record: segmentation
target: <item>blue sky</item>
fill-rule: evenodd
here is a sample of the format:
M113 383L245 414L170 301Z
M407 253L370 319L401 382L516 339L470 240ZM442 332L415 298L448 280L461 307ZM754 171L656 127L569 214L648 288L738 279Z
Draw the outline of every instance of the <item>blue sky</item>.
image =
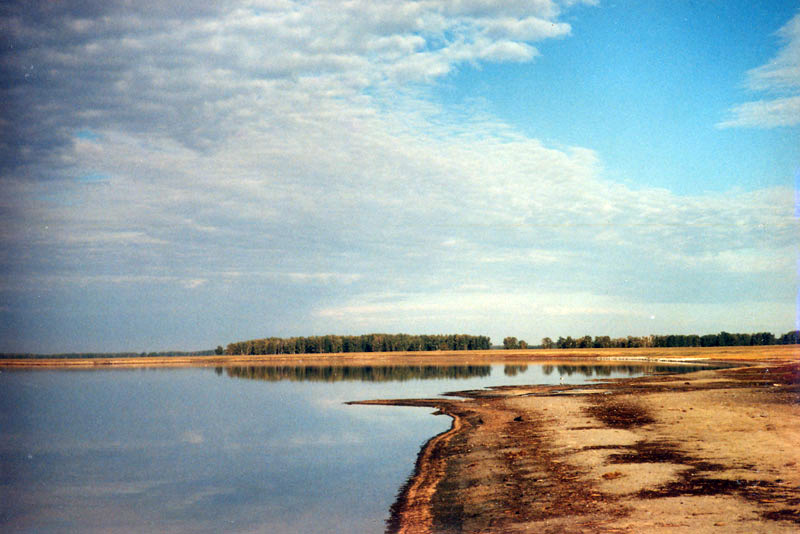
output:
M469 98L482 98L487 110L529 135L552 143L591 147L602 156L610 178L632 184L663 187L683 194L706 191L724 191L734 187L752 188L784 184L800 159L800 143L783 129L720 130L714 126L726 118L732 103L750 99L745 73L777 54L782 43L772 34L797 12L797 2L772 2L757 4L750 2L610 2L599 7L587 6L566 18L572 26L572 36L542 44L542 56L524 65L501 63L483 65L478 69L464 69L441 87L441 99L450 106ZM739 154L742 146L748 146L752 156L743 161Z
M793 207L800 154L800 7L796 2L644 2L433 0L415 2L254 0L197 7L196 3L126 2L12 2L1 9L3 106L0 117L0 350L41 352L194 349L255 337L384 331L418 333L461 332L538 340L544 336L784 330L795 329L797 313L797 225Z

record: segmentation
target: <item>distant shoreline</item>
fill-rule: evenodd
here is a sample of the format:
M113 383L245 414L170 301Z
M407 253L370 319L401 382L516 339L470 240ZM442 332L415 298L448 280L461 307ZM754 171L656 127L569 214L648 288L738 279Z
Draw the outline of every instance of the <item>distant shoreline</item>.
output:
M73 368L77 369L96 368L198 367L258 365L379 365L476 363L534 361L550 362L582 360L618 361L667 362L685 363L700 362L709 360L738 361L749 360L770 361L800 360L800 345L770 345L766 346L736 346L722 347L634 348L536 349L391 352L245 355L107 357L89 358L16 358L0 359L0 368Z

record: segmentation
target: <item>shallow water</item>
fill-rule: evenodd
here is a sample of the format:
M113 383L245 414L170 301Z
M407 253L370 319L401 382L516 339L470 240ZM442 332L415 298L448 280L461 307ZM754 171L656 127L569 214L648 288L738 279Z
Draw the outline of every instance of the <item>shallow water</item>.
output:
M449 427L450 418L430 416L431 409L344 405L346 401L385 398L431 397L447 392L510 384L579 383L594 378L632 376L664 369L638 366L549 366L532 365L318 367L259 367L65 371L2 371L0 384L0 530L12 532L198 532L345 533L382 532L395 495L411 472L421 444Z

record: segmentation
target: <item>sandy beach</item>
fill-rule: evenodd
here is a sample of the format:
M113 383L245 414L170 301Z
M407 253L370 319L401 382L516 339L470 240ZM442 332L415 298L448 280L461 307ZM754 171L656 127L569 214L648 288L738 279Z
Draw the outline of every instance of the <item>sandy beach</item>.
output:
M420 453L415 472L394 505L390 531L401 533L523 533L621 532L678 533L730 532L794 533L800 524L800 376L796 347L770 352L766 347L748 352L750 357L721 359L747 360L748 366L678 375L598 381L588 386L543 386L499 388L487 391L459 392L454 398L366 402L376 404L435 407L455 420L450 430L430 440Z

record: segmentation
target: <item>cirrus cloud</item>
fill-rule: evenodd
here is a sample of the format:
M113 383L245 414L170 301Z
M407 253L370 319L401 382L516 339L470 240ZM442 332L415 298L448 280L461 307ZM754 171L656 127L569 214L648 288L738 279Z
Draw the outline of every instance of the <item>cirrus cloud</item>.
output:
M773 97L742 103L730 109L730 118L719 123L719 128L743 127L774 128L784 126L795 126L800 124L800 51L800 13L798 13L776 33L783 42L783 46L775 57L765 64L749 71L747 85L750 90L771 93Z

